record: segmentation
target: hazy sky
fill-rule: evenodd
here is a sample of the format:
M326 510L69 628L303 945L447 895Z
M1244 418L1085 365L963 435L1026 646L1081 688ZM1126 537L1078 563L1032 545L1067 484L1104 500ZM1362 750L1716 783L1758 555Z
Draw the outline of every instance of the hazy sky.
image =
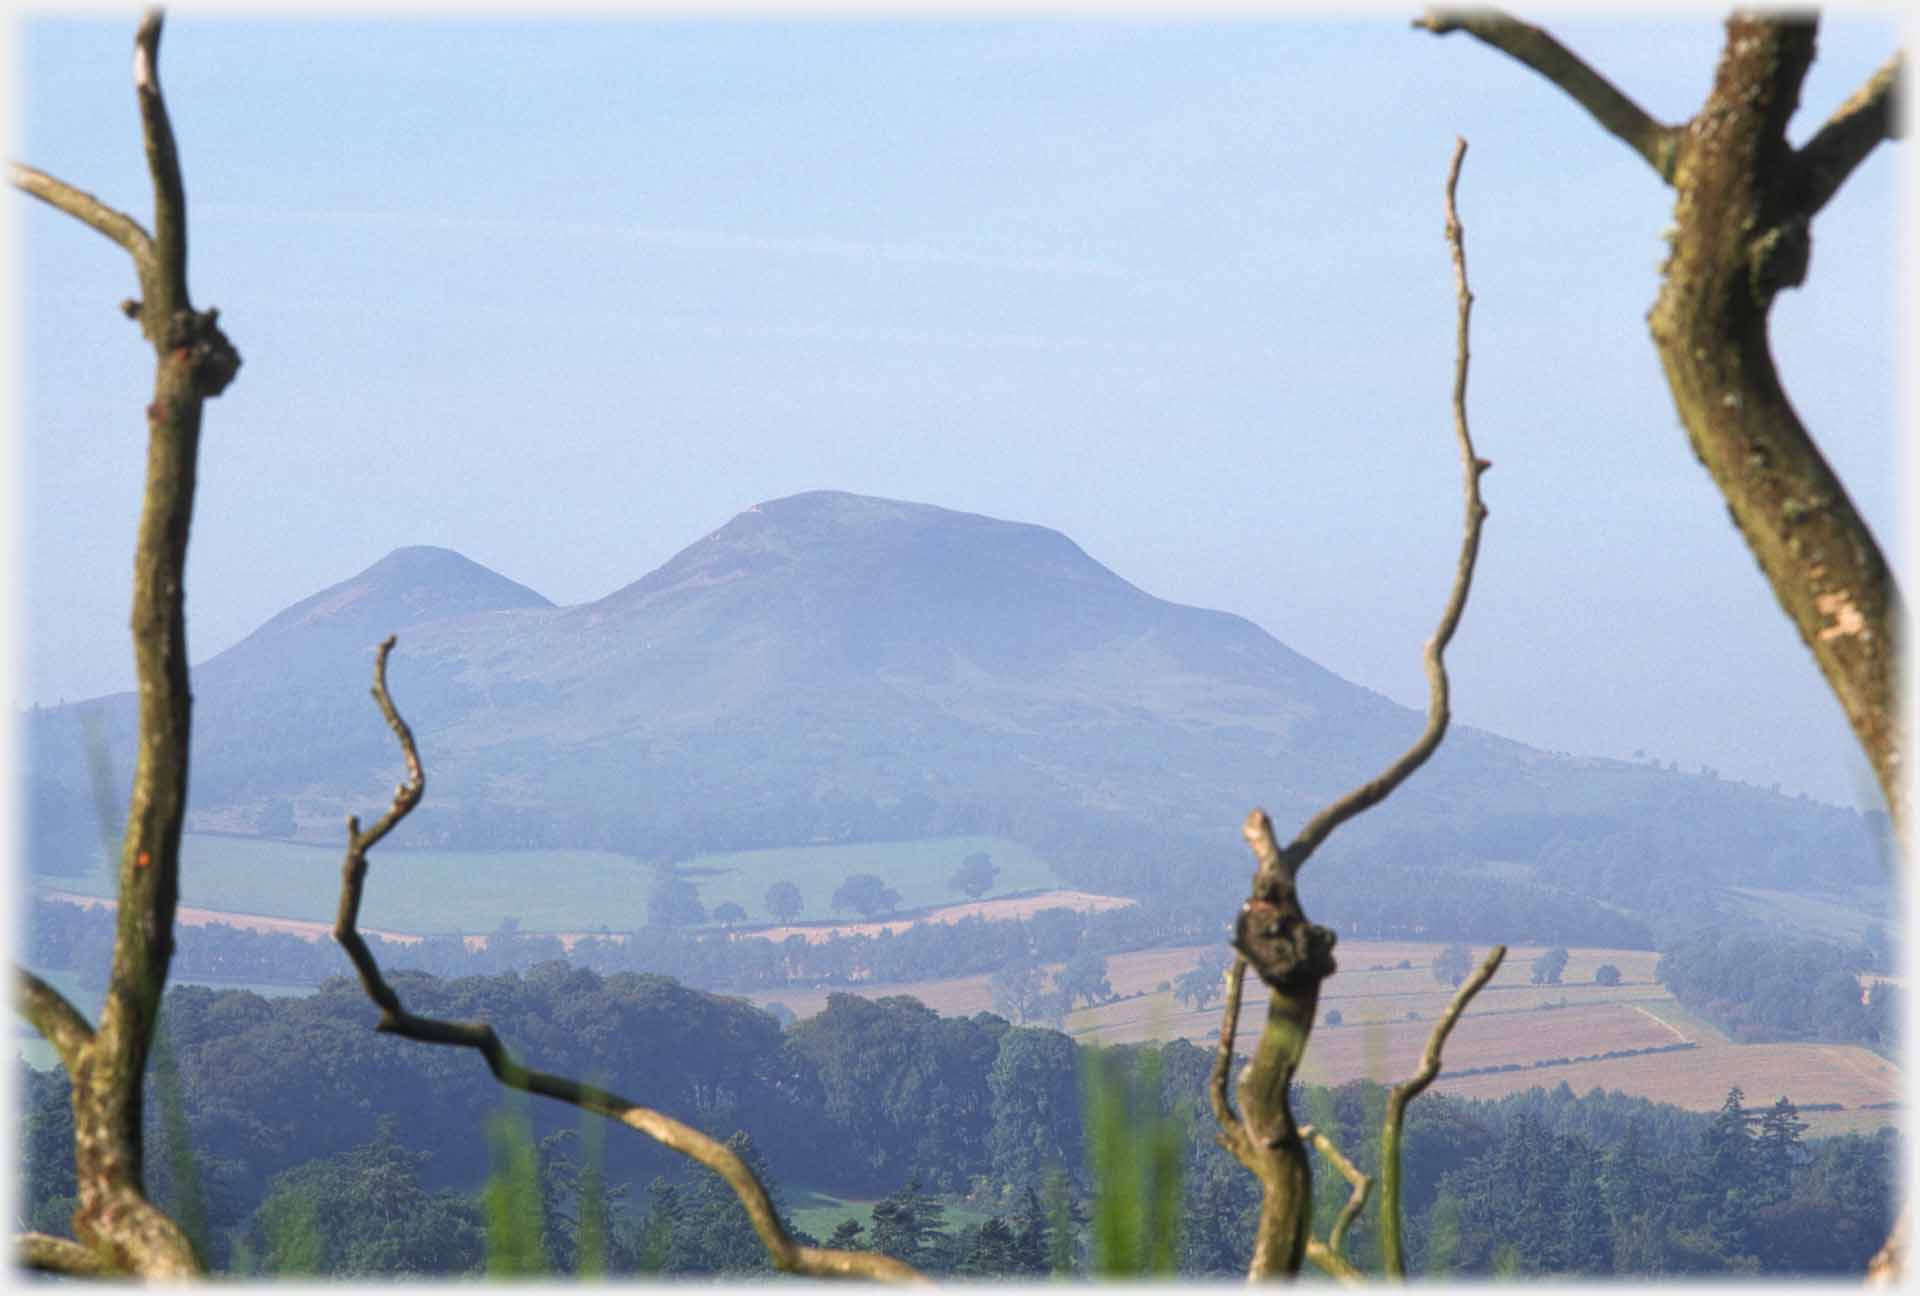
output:
M1457 719L1553 750L1662 759L1850 803L1870 784L1841 716L1685 444L1646 331L1671 196L1642 162L1531 73L1472 41L1409 31L1411 7L1366 21L305 22L174 17L161 66L186 166L196 303L217 306L246 366L208 413L188 590L195 661L230 646L279 609L409 543L447 545L563 604L595 599L638 577L757 501L822 487L885 495L1052 526L1156 596L1238 612L1345 677L1423 706L1419 645L1432 629L1454 561L1461 507L1449 419L1454 299L1441 226L1441 184L1455 134L1472 142L1460 195L1476 295L1471 409L1491 512L1474 596L1452 655ZM134 290L128 259L100 236L15 193L22 639L15 702L71 700L132 685L125 610L151 353L114 305ZM1880 149L1816 223L1811 281L1774 310L1776 353L1791 396L1902 572L1895 372L1897 201L1912 141ZM13 154L147 218L150 206L129 75L131 16L17 25ZM1722 33L1716 14L1678 22L1550 20L1552 28L1658 117L1686 118L1707 91ZM1795 134L1803 140L1895 47L1893 21L1864 14L1827 21Z

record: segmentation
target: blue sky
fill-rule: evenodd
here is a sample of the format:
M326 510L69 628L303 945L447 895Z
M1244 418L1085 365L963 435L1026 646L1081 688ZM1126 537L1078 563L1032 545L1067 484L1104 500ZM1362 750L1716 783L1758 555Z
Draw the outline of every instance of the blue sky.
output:
M1643 164L1531 73L1461 36L1436 41L1387 11L1366 20L769 21L294 21L175 16L161 66L186 164L196 302L217 306L247 365L209 413L188 593L195 661L232 644L277 610L409 543L448 545L563 604L604 596L760 500L823 487L892 496L1053 526L1154 595L1240 613L1340 674L1415 706L1425 701L1418 657L1452 572L1461 505L1448 414L1454 301L1441 226L1441 184L1455 134L1472 143L1460 194L1476 302L1471 409L1491 512L1474 598L1452 654L1456 718L1553 750L1667 760L1848 803L1871 785L1839 713L1685 445L1646 332L1671 196ZM15 193L22 663L15 704L86 697L131 685L124 612L151 358L114 305L133 290L126 257L100 237ZM1816 223L1811 281L1775 308L1775 349L1789 392L1902 572L1894 285L1906 143L1880 149ZM12 154L146 217L149 201L128 73L131 18L16 22ZM1705 12L1675 21L1549 19L1547 24L1658 117L1690 116L1711 81L1721 20ZM1797 127L1801 139L1887 57L1899 35L1891 19L1861 11L1827 21Z

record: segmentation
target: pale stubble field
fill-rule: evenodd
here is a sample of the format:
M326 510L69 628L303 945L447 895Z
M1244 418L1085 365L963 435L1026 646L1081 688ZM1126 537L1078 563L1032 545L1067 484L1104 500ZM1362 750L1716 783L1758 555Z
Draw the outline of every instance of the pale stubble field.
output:
M1651 951L1571 948L1561 985L1531 985L1531 965L1544 946L1512 946L1499 974L1476 999L1450 1037L1436 1091L1483 1099L1566 1083L1578 1094L1597 1087L1702 1111L1717 1109L1731 1086L1740 1086L1751 1106L1785 1095L1799 1105L1840 1103L1843 1110L1802 1112L1814 1134L1827 1134L1891 1123L1903 1087L1900 1069L1863 1047L1825 1044L1737 1044L1678 1005L1653 976L1657 955ZM1345 940L1337 948L1340 969L1322 990L1321 1013L1302 1078L1310 1083L1336 1084L1359 1077L1394 1083L1411 1075L1452 990L1435 982L1430 967L1440 942ZM1118 1000L1070 1013L1065 1028L1078 1039L1109 1044L1181 1038L1208 1048L1216 1046L1222 1011L1219 1000L1196 1012L1161 989L1221 947L1193 946L1110 955L1107 975ZM989 976L982 974L943 980L848 987L863 996L910 995L945 1014L993 1011ZM774 991L753 996L755 1003L783 1003L804 1017L822 1009L831 990ZM1690 1049L1543 1066L1543 1062L1691 1042ZM1257 987L1249 987L1241 1036L1259 1029L1261 1010ZM1594 983L1594 972L1608 962L1621 970L1622 982L1611 988ZM1511 1064L1520 1069L1470 1075L1459 1072ZM1342 1014L1338 1027L1325 1024L1330 1011ZM1477 962L1489 947L1472 947Z

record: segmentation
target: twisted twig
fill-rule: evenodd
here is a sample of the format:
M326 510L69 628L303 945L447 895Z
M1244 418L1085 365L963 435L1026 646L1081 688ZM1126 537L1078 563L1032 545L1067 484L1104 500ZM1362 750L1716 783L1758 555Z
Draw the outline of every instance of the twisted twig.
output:
M362 833L357 816L348 820L349 843L342 869L342 889L334 935L354 964L366 993L383 1011L375 1029L415 1041L472 1048L481 1053L495 1077L505 1086L562 1101L601 1115L639 1131L721 1175L740 1200L776 1268L803 1275L860 1277L896 1281L924 1281L922 1274L888 1255L801 1246L791 1238L758 1177L729 1147L698 1130L595 1085L525 1068L512 1057L489 1024L441 1021L408 1013L356 928L368 867L367 852L420 802L426 780L413 735L393 703L386 683L386 664L396 639L390 635L377 649L372 694L403 752L408 779L397 786L390 807L372 827Z
M1469 1002L1497 971L1507 951L1505 945L1496 945L1472 976L1457 991L1429 1037L1417 1075L1390 1090L1381 1143L1381 1239L1383 1264L1390 1277L1405 1278L1405 1264L1400 1235L1400 1149L1406 1107L1439 1076L1443 1045Z
M1302 1127L1302 1137L1311 1143L1348 1181L1351 1187L1350 1197L1337 1216L1328 1236L1327 1245L1336 1256L1342 1252L1346 1233L1363 1208L1373 1181L1348 1160L1328 1135L1314 1126Z
M1226 974L1225 1004L1214 1064L1209 1078L1209 1094L1212 1110L1220 1129L1221 1142L1231 1150L1245 1137L1241 1122L1232 1109L1229 1094L1229 1075L1232 1062L1246 968L1245 959L1236 955Z

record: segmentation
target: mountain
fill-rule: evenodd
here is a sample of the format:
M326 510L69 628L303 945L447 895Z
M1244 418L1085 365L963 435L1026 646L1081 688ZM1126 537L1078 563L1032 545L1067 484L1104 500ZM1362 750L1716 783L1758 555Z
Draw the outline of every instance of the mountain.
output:
M1416 735L1424 718L1313 663L1246 619L1151 597L1051 530L923 505L819 490L753 506L644 577L594 602L565 608L446 549L408 548L275 616L245 640L197 667L191 827L247 831L274 801L291 801L308 833L336 836L344 815L381 809L402 766L367 692L374 643L397 632L389 682L428 764L428 795L395 844L603 847L658 860L754 846L986 833L1027 841L1078 883L1139 894L1240 890L1249 866L1237 826L1252 805L1265 805L1283 830L1378 770ZM1869 828L1857 814L1644 764L1551 755L1481 731L1455 726L1436 758L1386 804L1342 831L1328 849L1381 866L1524 867L1576 890L1630 872L1737 879L1749 885L1868 882L1880 877ZM78 710L101 715L117 768L128 769L133 717L131 694L34 714L27 739L34 779L72 793L87 786Z

